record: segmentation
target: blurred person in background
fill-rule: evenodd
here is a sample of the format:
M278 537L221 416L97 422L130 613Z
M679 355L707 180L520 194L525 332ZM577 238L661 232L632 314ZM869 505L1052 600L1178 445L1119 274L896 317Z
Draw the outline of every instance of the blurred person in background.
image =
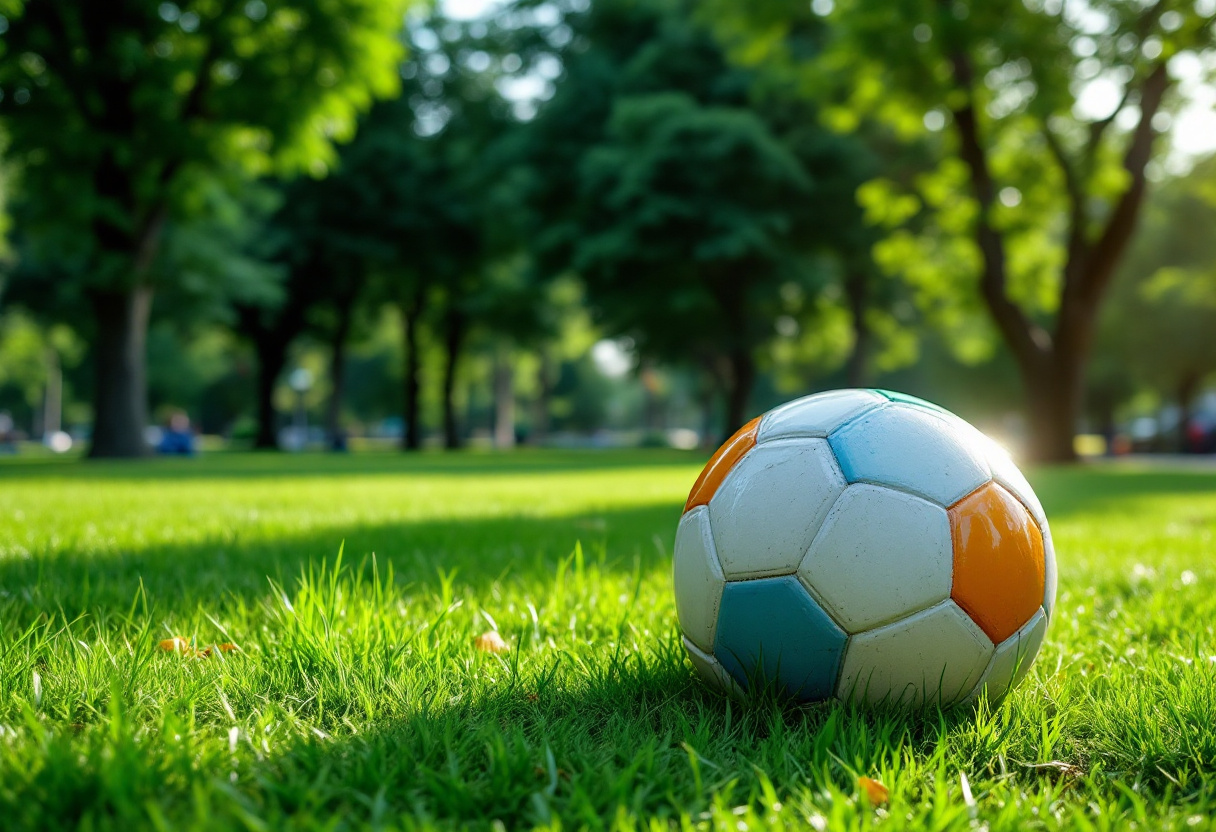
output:
M157 447L157 453L165 455L172 455L193 456L195 452L194 437L189 416L183 411L175 411L169 418Z

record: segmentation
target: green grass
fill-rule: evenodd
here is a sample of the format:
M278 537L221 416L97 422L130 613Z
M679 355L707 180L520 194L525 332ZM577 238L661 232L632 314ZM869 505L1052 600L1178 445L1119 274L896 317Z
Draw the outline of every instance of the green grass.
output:
M1216 810L1216 473L1119 468L1041 472L1033 478L1051 517L1062 577L1058 613L1031 677L1004 703L991 709L910 714L867 712L835 704L794 708L769 700L735 703L701 687L680 651L670 587L670 549L681 502L702 460L689 454L642 452L339 458L246 456L126 465L12 461L0 465L0 829L321 829L455 827L694 827L739 831L767 827L959 829L1211 828ZM232 640L242 652L195 660L160 651L157 641L181 633L204 645ZM472 639L495 625L513 645L505 656L476 652ZM890 786L890 804L874 808L857 794L859 774Z

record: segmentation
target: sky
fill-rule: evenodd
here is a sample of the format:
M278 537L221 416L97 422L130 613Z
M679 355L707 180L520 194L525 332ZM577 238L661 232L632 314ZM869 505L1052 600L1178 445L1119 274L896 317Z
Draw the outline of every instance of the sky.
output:
M1204 62L1191 54L1171 61L1171 73L1178 81L1180 90L1191 103L1169 124L1171 147L1163 162L1170 173L1182 173L1188 168L1190 160L1216 151L1216 87L1199 79L1205 69ZM1121 98L1119 84L1100 78L1089 82L1079 96L1076 109L1078 115L1090 118L1100 118L1110 113ZM474 19L502 4L502 0L441 0L446 15L459 19ZM534 90L519 90L521 97L532 97Z

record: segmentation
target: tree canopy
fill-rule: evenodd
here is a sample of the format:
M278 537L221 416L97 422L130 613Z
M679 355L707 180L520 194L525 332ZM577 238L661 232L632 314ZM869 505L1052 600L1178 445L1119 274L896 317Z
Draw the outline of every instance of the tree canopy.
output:
M682 5L605 2L569 19L582 46L567 53L561 85L553 100L542 107L531 135L540 155L532 203L539 219L534 250L541 268L575 270L586 282L592 311L609 332L630 336L643 353L667 360L691 361L715 377L726 394L726 421L730 431L744 420L762 351L779 336L778 318L813 325L814 299L830 278L819 255L844 247L847 236L862 225L856 204L829 204L829 193L850 193L859 183L856 144L818 128L814 108L775 83L761 84L758 73L733 66L709 29L691 20Z
M774 2L757 2L724 17L722 25L743 58L799 68L806 92L824 102L826 120L842 131L853 129L865 119L877 119L909 137L934 134L939 163L909 181L877 180L871 187L871 202L884 204L890 234L875 253L887 268L902 273L941 302L966 287L983 305L1021 371L1035 456L1071 460L1086 363L1092 347L1098 310L1135 229L1156 148L1156 136L1183 100L1175 80L1212 47L1212 17L1191 3L1102 1L1084 5L1016 0L988 3L936 0L881 3L868 0L813 3L829 25L824 56L807 61L788 46L791 23Z
M63 0L10 0L2 8L8 28L0 42L0 113L19 183L16 204L23 275L81 295L89 312L79 324L91 344L96 367L93 455L140 455L146 406L144 342L165 224L208 209L202 194L216 178L242 178L276 168L323 172L332 155L332 142L351 137L357 113L396 89L403 3L378 0L253 0L243 3L208 0L178 3L138 0L116 4L74 3Z

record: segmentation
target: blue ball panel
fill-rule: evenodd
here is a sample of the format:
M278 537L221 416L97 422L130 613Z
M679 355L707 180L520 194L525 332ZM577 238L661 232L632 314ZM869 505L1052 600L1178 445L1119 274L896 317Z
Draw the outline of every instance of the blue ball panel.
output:
M847 636L819 606L793 575L726 583L720 608L714 654L735 680L746 688L754 675L776 682L786 694L804 701L822 700L832 696Z
M991 473L983 448L973 439L980 434L955 417L942 415L927 408L900 402L877 408L852 421L830 436L828 441L846 478L850 483L866 482L902 490L948 507L989 480Z

